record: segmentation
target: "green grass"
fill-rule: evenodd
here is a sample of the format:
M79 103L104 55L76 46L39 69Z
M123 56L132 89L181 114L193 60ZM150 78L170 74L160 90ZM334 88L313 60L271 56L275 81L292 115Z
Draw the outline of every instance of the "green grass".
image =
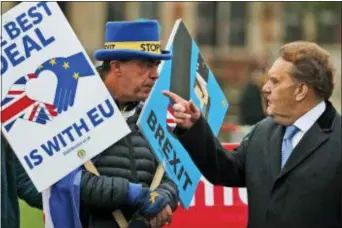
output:
M24 202L25 201L20 200L19 204L20 206L20 228L44 228L43 221L42 211L31 207Z

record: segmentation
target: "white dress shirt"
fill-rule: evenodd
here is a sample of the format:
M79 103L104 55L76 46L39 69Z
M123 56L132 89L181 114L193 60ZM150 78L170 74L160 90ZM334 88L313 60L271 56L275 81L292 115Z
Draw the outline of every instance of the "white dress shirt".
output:
M300 129L293 137L292 140L292 148L295 148L296 144L297 145L304 135L324 112L326 108L326 105L324 101L322 101L312 109L299 118L294 124L294 125Z

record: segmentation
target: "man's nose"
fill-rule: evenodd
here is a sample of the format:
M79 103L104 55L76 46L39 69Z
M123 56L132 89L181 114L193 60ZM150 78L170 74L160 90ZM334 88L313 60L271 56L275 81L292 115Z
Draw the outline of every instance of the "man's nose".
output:
M151 79L157 80L159 78L158 67L154 67L151 71L150 76Z
M270 91L270 89L269 82L266 82L262 88L262 92L265 93L269 93Z

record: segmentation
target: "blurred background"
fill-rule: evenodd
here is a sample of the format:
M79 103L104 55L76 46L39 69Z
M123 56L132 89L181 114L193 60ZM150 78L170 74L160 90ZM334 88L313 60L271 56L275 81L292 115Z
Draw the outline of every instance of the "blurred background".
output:
M104 45L104 30L106 21L135 20L141 18L159 20L161 27L163 43L167 40L174 23L178 18L182 18L192 36L199 46L203 57L216 77L229 101L230 106L219 136L222 141L229 142L239 141L250 127L264 117L263 101L261 97L260 89L265 79L265 73L274 60L278 50L284 43L297 40L304 40L316 42L330 52L336 71L336 88L330 100L341 114L341 34L342 30L341 21L341 2L202 2L121 2L58 2L59 5L88 54L93 60L93 52ZM1 2L1 13L5 12L21 2ZM41 226L32 226L30 221L26 221L22 227L43 227ZM24 219L32 219L31 215Z
M58 2L59 5L88 54L93 60L93 52L104 45L104 30L106 21L135 20L140 18L155 19L160 21L163 44L167 40L174 23L178 18L182 18L192 36L200 48L203 57L216 77L224 91L230 103L230 107L220 135L221 139L225 141L239 141L244 130L244 125L252 125L264 117L263 110L260 106L261 101L259 89L264 80L263 76L274 60L277 51L284 43L297 40L306 40L316 42L329 51L336 68L336 78L337 85L331 100L341 113L341 2L198 2L123 2ZM2 2L2 13L13 7L21 2Z

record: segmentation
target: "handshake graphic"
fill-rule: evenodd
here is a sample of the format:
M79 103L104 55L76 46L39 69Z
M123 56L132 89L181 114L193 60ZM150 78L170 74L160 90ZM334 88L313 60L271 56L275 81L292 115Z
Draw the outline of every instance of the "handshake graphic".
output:
M74 105L78 82L79 78L87 76L93 76L95 75L83 52L78 53L68 57L60 57L52 58L47 60L37 67L35 73L25 75L18 79L11 87L5 98L1 101L1 122L8 133L18 118L42 124L45 124L59 114L66 111ZM27 83L31 80L40 80L42 73L47 71L53 73L57 79L57 84L52 105L41 100L34 99L28 96L27 91ZM43 90L44 88L35 87L34 90Z

